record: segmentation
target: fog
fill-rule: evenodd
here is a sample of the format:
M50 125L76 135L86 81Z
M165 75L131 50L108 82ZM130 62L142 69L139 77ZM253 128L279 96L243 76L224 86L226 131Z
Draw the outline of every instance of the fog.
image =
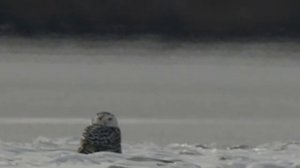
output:
M177 41L169 42L153 38L140 39L102 40L67 38L36 38L30 39L1 37L0 42L0 115L2 119L0 135L6 140L27 140L37 136L80 136L80 132L90 117L99 111L110 111L117 115L123 125L125 141L129 143L148 142L168 143L171 141L176 142L207 143L211 142L230 143L261 143L274 140L292 140L297 139L299 134L300 100L300 62L298 57L300 50L298 42L286 40L240 41L230 41L200 42L196 43ZM10 122L2 122L8 119L23 119L27 119L26 123ZM35 118L50 119L44 125L31 120ZM70 123L65 124L54 122L60 120ZM12 129L17 134L9 134ZM140 120L145 122L136 122Z

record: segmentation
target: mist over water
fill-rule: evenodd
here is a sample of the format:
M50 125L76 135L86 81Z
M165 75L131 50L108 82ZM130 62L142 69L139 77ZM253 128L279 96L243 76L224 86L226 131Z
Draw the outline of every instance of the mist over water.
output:
M109 111L115 113L120 119L124 133L124 142L131 143L150 142L167 144L176 142L185 143L209 143L214 142L230 144L242 143L253 144L275 141L296 140L300 134L299 128L300 76L299 56L300 50L298 42L286 40L274 40L245 42L241 41L227 42L169 42L148 38L144 39L118 40L97 40L58 38L36 38L30 39L1 37L0 42L0 116L2 120L0 133L1 139L18 141L31 139L38 136L62 137L67 136L79 136L85 125L89 124L88 119L99 111ZM6 118L21 119L28 119L25 123L11 122L4 122ZM33 118L43 118L50 119L48 123L34 122ZM17 132L17 134L9 135L10 130ZM66 120L66 123L56 123L60 120ZM141 120L146 122L128 122ZM73 123L77 118L81 121Z

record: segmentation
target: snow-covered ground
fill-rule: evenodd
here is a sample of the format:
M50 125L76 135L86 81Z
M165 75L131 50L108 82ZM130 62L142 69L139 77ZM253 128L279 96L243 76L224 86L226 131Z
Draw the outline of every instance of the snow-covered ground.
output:
M75 153L78 146L78 139L74 138L68 138L50 139L43 137L39 137L32 142L24 143L0 142L0 167L7 168L11 167L16 168L39 167L48 168L52 167L73 168L82 168L86 167L93 168L154 168L158 167L175 168L300 168L300 144L295 142L287 143L275 143L252 147L243 145L239 146L230 146L201 145L173 144L162 146L151 144L137 144L133 145L123 144L123 154L118 154L106 152L101 152L88 155Z

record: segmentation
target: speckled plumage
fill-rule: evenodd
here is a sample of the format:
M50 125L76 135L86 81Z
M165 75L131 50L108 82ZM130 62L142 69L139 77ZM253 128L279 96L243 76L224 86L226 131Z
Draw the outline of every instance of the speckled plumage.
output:
M78 152L87 154L96 152L105 151L120 153L122 152L121 147L121 132L118 126L106 126L106 124L93 123L92 125L86 127L82 135L81 143ZM107 120L102 116L107 115L108 115L115 117L111 114L106 112L99 115L97 113L99 121ZM111 120L103 122L108 122Z

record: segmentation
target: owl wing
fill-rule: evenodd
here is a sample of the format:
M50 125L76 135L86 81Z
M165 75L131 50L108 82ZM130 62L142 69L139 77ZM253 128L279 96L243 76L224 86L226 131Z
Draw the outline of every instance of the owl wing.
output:
M83 153L90 153L102 151L108 151L121 153L121 132L119 128L102 126L100 125L90 125L84 130L81 141L81 145L78 151L78 152Z

